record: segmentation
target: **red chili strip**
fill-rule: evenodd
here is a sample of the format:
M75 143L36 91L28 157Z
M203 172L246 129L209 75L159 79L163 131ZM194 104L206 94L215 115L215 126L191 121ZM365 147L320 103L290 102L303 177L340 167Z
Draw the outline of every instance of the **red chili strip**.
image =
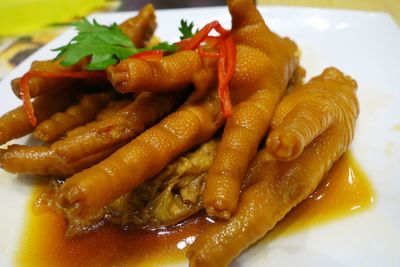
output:
M215 30L222 35L225 36L230 34L230 31L226 30L220 25L218 21L217 22L217 23L215 27Z
M230 101L229 90L228 84L233 74L236 61L236 48L233 39L230 35L230 31L226 30L220 25L218 21L214 21L204 26L196 35L191 38L185 39L175 44L179 46L182 45L181 50L192 50L198 48L198 53L203 57L218 57L218 92L221 102L223 117L230 117L232 114L232 105ZM207 48L213 48L219 45L219 53L205 52L200 44L205 41L209 44L206 45ZM214 29L222 35L217 37L207 35Z
M185 43L183 47L182 46L180 50L192 50L197 48L200 44L202 42L207 38L209 33L214 29L222 35L226 35L230 34L230 31L228 31L222 28L218 21L214 21L212 22L207 24L198 32L192 38L192 39Z
M232 107L229 94L229 89L228 84L231 79L233 75L236 62L236 48L233 40L231 36L228 36L220 45L219 55L218 62L218 93L221 100L222 111L224 117L228 117L232 116Z
M128 58L133 58L140 59L148 61L158 61L162 60L163 56L163 50L146 50L148 51L143 51L132 55Z
M227 56L227 60L226 73L224 77L224 84L228 85L228 84L231 79L233 75L236 62L236 47L233 38L230 36L225 39L227 40L224 41L226 48Z
M227 51L226 42L224 41L220 44L219 48L218 67L218 94L221 101L221 105L222 111L224 117L230 117L232 114L232 108L229 95L229 89L226 81L226 77L227 69L226 71L227 59Z
M31 100L29 88L29 82L30 78L34 76L47 77L74 78L81 79L95 79L97 78L102 79L106 79L107 75L105 71L90 71L68 72L47 72L35 71L31 71L23 75L20 81L20 95L22 99L24 108L30 122L32 126L36 126L37 120L34 114L34 109Z
M188 43L194 38L192 37L188 38L182 40L178 42L173 43L178 47L182 47L186 45Z

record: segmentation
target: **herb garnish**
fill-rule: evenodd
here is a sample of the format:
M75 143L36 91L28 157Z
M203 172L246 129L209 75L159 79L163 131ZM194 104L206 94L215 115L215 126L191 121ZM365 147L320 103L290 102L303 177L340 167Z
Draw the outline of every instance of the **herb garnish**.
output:
M181 40L193 37L196 32L197 34L198 30L198 28L195 33L192 33L192 32L194 25L192 21L188 26L188 22L187 21L182 19L181 22L180 20L181 26L180 25L179 30L182 34L182 37L181 35L180 40Z
M86 18L82 18L82 20L73 24L79 32L67 45L53 49L53 51L60 51L55 60L62 59L60 63L63 66L71 66L77 63L83 58L87 56L91 56L90 64L84 67L89 70L103 70L107 68L107 66L116 64L120 61L125 59L132 55L143 51L152 50L162 50L165 52L174 52L178 50L178 47L174 44L170 44L166 42L161 42L155 46L138 49L132 42L118 27L116 23L115 23L110 26L101 25L94 20L92 25ZM186 21L182 28L187 29ZM182 34L187 34L187 32Z

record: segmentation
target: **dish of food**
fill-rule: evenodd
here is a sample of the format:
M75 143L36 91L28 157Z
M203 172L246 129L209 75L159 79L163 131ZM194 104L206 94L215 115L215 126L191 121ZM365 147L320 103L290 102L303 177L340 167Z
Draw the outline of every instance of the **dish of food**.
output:
M375 208L362 214L330 224L326 227L319 227L305 234L301 233L292 237L275 240L267 245L260 244L248 250L234 262L239 264L244 261L256 264L274 263L274 260L280 260L279 264L282 266L282 253L287 253L281 249L293 247L293 238L312 237L313 232L317 233L315 242L307 243L305 248L303 241L300 247L294 247L301 250L294 253L289 251L285 257L289 264L301 260L307 264L330 263L335 266L344 261L357 264L365 260L364 254L370 249L365 241L366 235L360 234L370 227L375 225L376 220L375 216L386 210L388 206L394 208L396 204L396 185L386 188L388 184L396 182L393 176L396 172L393 155L395 159L398 131L399 126L394 117L387 118L387 112L383 115L386 120L379 120L381 112L375 108L379 105L376 99L387 99L382 109L392 114L397 114L395 104L399 97L399 93L389 89L391 85L395 84L392 79L396 77L395 73L391 74L396 68L396 61L399 53L394 49L399 42L398 28L390 21L385 21L386 17L382 15L382 23L386 22L385 29L392 29L391 42L385 42L379 45L386 48L378 51L383 54L368 53L368 60L375 63L374 76L370 75L365 76L363 69L365 65L358 63L363 61L365 57L364 49L369 52L374 50L368 50L368 40L362 39L372 33L368 32L364 37L364 32L358 29L359 21L352 22L354 13L342 12L340 18L334 16L335 12L331 13L323 10L294 9L296 10L275 8L269 9L260 8L261 12L271 29L283 36L290 36L298 45L302 53L302 60L301 65L306 68L309 78L318 75L326 67L330 65L337 67L357 80L359 84L358 94L361 112L355 134L355 138L352 148L355 155L370 177L377 194L378 201ZM199 9L179 11L182 18L196 17L195 25L203 25L210 21L210 17L219 20L224 27L229 28L230 17L226 10L219 8L215 9ZM7 197L6 203L14 196L19 200L12 203L15 205L24 205L24 196L29 189L29 178L24 177L6 179L8 183L4 184L4 197ZM395 242L398 231L395 227L397 218L395 212L391 212L388 220L379 220L379 223L386 222L385 231L392 231L390 235L382 235L374 231L369 231L369 237L374 236L373 240L382 240L383 244L387 242L381 238L391 238ZM377 254L369 253L367 264L374 263L374 260L382 262L382 257L389 260L388 265L396 262L396 255L395 251L398 245L394 242L390 249L378 250ZM178 41L169 39L177 34L170 34L167 29L163 30L170 12L159 12L156 17L160 25L156 34L163 40ZM331 230L352 231L351 235L346 234L344 238L357 234L357 241L364 246L359 248L355 243L345 242L337 236L328 235ZM331 38L341 40L347 40L350 45L354 34L358 34L357 42L361 42L363 49L349 45L341 47L342 42L326 44L326 40ZM97 15L96 19L101 23L120 22L124 20L123 16L111 19L110 13L105 15ZM50 44L53 48L64 44L71 39L74 32L70 31ZM331 252L333 247L323 246L328 240L332 241L326 245L333 244L337 241L339 252L334 254L324 253L324 248ZM295 13L288 16L290 12L304 12L305 16L292 24L286 18L295 18ZM34 56L40 56L36 59L48 59L55 56L48 54L49 50L41 50ZM383 167L385 172L389 172L384 181L377 180L380 174L375 172L384 170L379 168L373 169L373 161L376 167ZM14 75L16 77L27 71L25 64L29 67L29 62L21 65ZM362 22L363 27L371 18L365 14L356 12ZM10 231L8 226L4 228L8 230L9 240L16 240L18 230ZM372 153L364 151L371 149L372 144L379 145L371 158L367 157ZM347 254L354 251L358 252L359 257L347 258ZM280 12L285 19L279 21L279 15L274 19L273 12ZM357 222L366 220L365 215L369 221L368 225L359 226ZM11 252L17 243L7 243L7 249ZM388 68L383 71L380 64L383 57ZM227 212L215 215L223 217L230 217L229 208ZM374 130L378 131L374 142L367 141L374 135ZM385 152L379 158L380 162L376 162L376 156L379 151ZM195 12L203 12L206 10L207 16L197 16ZM328 230L321 240L321 231ZM40 53L47 53L47 58L41 57ZM372 96L367 93L374 93L369 103L367 98ZM168 21L168 30L174 29ZM363 108L367 110L365 116L363 120ZM378 116L372 121L367 121L373 116ZM22 221L17 219L10 221L14 226L15 221ZM369 87L373 88L369 92L364 90ZM314 250L321 252L316 257ZM13 208L14 213L22 210ZM382 98L377 97L378 93L383 94ZM259 253L267 249L268 253ZM125 14L127 19L132 14ZM7 264L7 253L4 260ZM1 85L6 84L6 78ZM7 83L8 90L2 91L11 91ZM364 162L369 162L365 167ZM379 37L381 32L377 30ZM379 206L380 200L383 206ZM374 88L385 88L380 90ZM6 107L5 111L11 109ZM382 123L381 127L376 127ZM333 240L328 238L338 238ZM6 206L1 208L10 208ZM394 223L391 229L391 223ZM313 257L309 256L311 252ZM375 25L375 21L371 22Z

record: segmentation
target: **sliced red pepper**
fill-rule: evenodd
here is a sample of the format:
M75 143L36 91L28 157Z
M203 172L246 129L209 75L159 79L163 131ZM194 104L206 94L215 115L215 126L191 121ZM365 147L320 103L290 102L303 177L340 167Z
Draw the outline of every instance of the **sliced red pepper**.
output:
M128 58L133 58L140 59L148 61L158 61L162 60L163 56L163 50L146 50L148 51L143 51L132 55Z
M233 39L230 35L230 31L225 30L219 23L218 21L214 21L204 26L198 33L192 37L181 41L175 44L181 46L180 50L192 50L198 48L198 53L203 57L209 57L213 58L218 57L218 92L221 102L223 117L230 117L232 114L232 105L230 101L229 90L228 84L233 74L236 61L236 48ZM200 45L203 41L207 42L206 48L213 48L219 45L219 53L205 52ZM213 29L222 35L217 37L208 35Z
M174 43L177 47L181 47L186 46L184 45L188 43L194 38L192 37L188 38L187 38Z
M35 71L31 71L23 75L20 81L20 95L22 99L24 108L30 122L32 126L36 126L37 120L34 114L34 109L31 100L29 88L29 82L30 78L34 76L47 77L54 77L86 79L94 79L98 78L102 79L106 79L107 75L105 71L90 71L68 72L47 72Z
M224 117L230 117L232 114L232 108L229 95L229 88L228 88L226 76L227 72L226 68L227 66L227 48L226 43L225 41L220 44L219 48L218 67L218 94L221 101L221 105L222 111Z
M205 42L207 43L207 47L211 48L217 46L221 40L221 36L207 36L200 42ZM194 37L189 37L191 38L184 39L178 42L174 43L176 46L181 47L182 47L189 43L193 38Z
M233 75L236 62L236 47L233 38L230 36L226 38L226 39L224 42L226 47L227 55L227 60L226 73L224 79L224 83L227 85L231 79Z
M218 21L214 21L212 22L207 24L198 32L188 41L182 46L180 50L192 50L197 48L200 44L202 42L207 38L209 33L214 29L222 35L224 36L230 34L230 31L228 31L222 28Z
M230 100L229 89L228 84L231 79L233 75L236 62L236 48L233 40L231 36L228 36L220 45L219 55L218 62L218 93L221 101L222 111L224 117L228 117L232 116L232 105Z

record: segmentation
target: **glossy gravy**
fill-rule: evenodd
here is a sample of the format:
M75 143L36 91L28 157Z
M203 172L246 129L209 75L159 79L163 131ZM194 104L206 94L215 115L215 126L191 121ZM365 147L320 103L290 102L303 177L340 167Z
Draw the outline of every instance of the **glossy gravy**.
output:
M183 262L187 247L194 241L196 236L212 221L203 214L194 216L176 226L155 231L127 229L123 230L108 224L94 232L85 236L68 240L64 238L66 224L63 218L50 211L37 214L32 213L33 202L43 189L39 187L36 189L27 213L26 224L16 257L16 263L20 266L124 266L150 266ZM294 209L266 236L265 240L270 240L317 225L330 222L342 217L370 208L374 202L374 192L365 175L350 153L346 152L344 156L334 165L315 192Z

